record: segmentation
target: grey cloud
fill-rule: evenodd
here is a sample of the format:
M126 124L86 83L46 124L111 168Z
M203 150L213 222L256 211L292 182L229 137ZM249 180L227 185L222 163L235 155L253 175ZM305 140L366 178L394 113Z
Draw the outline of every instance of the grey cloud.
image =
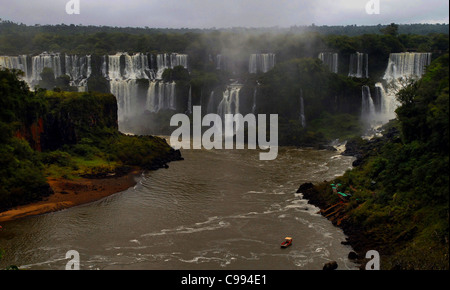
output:
M300 0L146 0L100 0L94 1L80 0L81 11L80 15L68 15L65 11L65 5L70 0L18 0L12 1L0 0L0 18L30 25L39 24L80 24L89 25L171 27L177 28L184 27L192 28L231 27L243 26L248 27L269 27L273 26L286 27L297 25L309 25L313 23L320 25L347 25L351 24L364 25L384 24L393 22L402 23L448 22L448 0L380 0L381 11L380 15L368 15L365 11L365 4L370 0L318 0L314 1Z

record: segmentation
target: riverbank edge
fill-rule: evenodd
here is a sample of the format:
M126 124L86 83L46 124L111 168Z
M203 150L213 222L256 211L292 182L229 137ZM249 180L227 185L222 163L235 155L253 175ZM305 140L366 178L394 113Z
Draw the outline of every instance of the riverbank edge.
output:
M325 181L315 185L311 183L302 183L296 193L301 193L303 198L310 204L314 205L320 209L318 213L326 218L335 226L340 228L346 236L346 240L341 242L340 244L352 246L353 251L349 253L349 259L358 264L360 270L365 270L365 264L370 260L365 258L366 252L377 247L366 238L364 230L359 228L350 221L350 217L348 214L346 209L347 203L343 202L340 202L332 204L327 201L325 197L326 191L325 189L329 184Z
M25 205L18 206L6 211L0 212L0 222L6 222L22 218L50 213L93 202L126 190L134 186L138 183L138 176L145 171L135 167L132 171L122 176L105 178L83 178L72 180L61 178L48 178L47 181L54 193L44 198L40 201L33 202Z
M130 167L124 173L123 169L108 176L102 175L87 176L72 180L63 178L56 178L48 177L47 181L53 193L48 196L41 199L0 212L0 222L7 222L22 218L45 214L70 208L76 206L90 203L129 189L135 186L139 181L140 176L146 172L161 169L166 169L170 167L166 163L184 160L179 150L174 150L165 158L158 159L152 167L146 169L136 166Z

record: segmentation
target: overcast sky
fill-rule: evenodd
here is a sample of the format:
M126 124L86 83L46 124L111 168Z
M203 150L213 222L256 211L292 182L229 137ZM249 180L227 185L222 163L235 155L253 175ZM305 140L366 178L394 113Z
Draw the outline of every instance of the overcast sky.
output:
M370 25L396 23L449 23L449 5L448 0L275 0L100 0L71 0L80 2L80 14L74 14L70 15L66 13L66 5L70 0L0 0L0 18L29 25L40 24L71 24L143 27L168 28L196 28L261 27L288 27L296 25L309 25L313 23L317 25ZM379 1L380 14L366 14L366 3L370 1Z

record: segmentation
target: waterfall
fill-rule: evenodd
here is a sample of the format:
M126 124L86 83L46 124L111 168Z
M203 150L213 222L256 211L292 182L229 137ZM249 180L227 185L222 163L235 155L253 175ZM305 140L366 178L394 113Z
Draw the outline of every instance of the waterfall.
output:
M425 72L425 67L431 63L431 53L411 53L407 52L405 53L391 53L389 57L388 66L385 72L384 79L388 81L396 80L406 78L420 78Z
M368 54L364 53L362 53L356 52L358 53L351 54L350 57L349 72L348 76L350 77L363 78L367 78L369 77L368 70Z
M249 64L249 73L254 74L258 73L260 72L265 73L274 67L276 61L275 54L271 53L266 53L264 54L252 54L250 55Z
M321 52L318 57L324 64L324 65L328 67L330 71L334 73L338 73L338 53L326 52Z
M365 85L363 86L362 87L362 102L361 113L361 117L364 121L371 122L375 116L376 112L375 111L375 107L371 94L369 86Z
M127 53L119 53L103 57L102 70L102 74L110 80L110 85L111 93L115 95L118 100L120 121L130 117L137 116L146 110L155 113L161 110L176 110L176 86L175 82L165 83L161 81L162 75L166 68L172 68L179 65L188 68L187 55L174 53L170 54L160 54L156 55L156 62L152 55L142 53L138 53L131 55ZM143 98L145 103L140 104L140 99L137 80L145 80L149 82L146 94Z
M108 78L108 59L106 55L103 55L102 58L101 72L103 77L106 78Z
M41 80L41 74L46 67L53 69L54 77L56 78L62 75L61 57L59 53L49 53L45 52L41 54L32 57L32 69L31 80L32 84L34 84Z
M164 83L160 81L150 81L149 86L147 92L146 101L146 105L145 109L151 112L156 113L162 110L176 110L175 88L176 86L175 82L169 83Z
M187 69L188 67L188 56L185 54L179 54L175 53L169 54L160 54L156 55L156 62L152 54L137 53L130 56L128 53L118 53L113 55L104 56L101 68L103 76L111 80L118 79L149 79L153 80L158 79L162 79L162 75L165 69L172 68L176 66L182 66ZM120 62L123 57L124 63Z
M123 79L121 71L120 59L122 55L122 53L118 53L115 55L108 55L108 62L107 75L110 80L116 80Z
M22 55L18 56L0 56L0 67L7 68L11 70L15 69L24 72L24 79L28 84L30 81L31 76L31 72L29 69L28 61L28 56L26 55Z
M377 99L378 107L377 113L378 117L377 119L383 123L385 123L391 119L395 118L395 109L400 105L396 98L395 93L386 92L382 83L378 81L375 85L376 101Z
M362 98L361 119L370 124L372 128L385 124L390 120L396 117L395 111L399 105L396 95L403 87L408 79L418 80L426 71L426 66L431 63L431 53L412 53L407 52L403 53L391 53L388 62L382 82L377 82L374 87L375 99L370 94L370 89L367 85L362 87Z
M0 56L0 66L10 69L14 69L23 71L24 75L23 80L26 81L31 88L36 85L41 79L41 74L46 67L53 69L55 79L63 74L63 61L64 61L59 53L50 53L44 52L44 53L30 58L26 55L14 56Z
M399 104L396 98L397 92L403 87L402 85L409 79L419 79L426 72L426 68L431 62L431 53L412 53L407 52L403 53L391 53L389 57L388 64L383 79L384 83L380 82L376 83L375 86L377 97L379 96L379 108L377 116L378 123L386 123L391 119L395 118L395 111Z
M303 90L300 90L300 119L302 127L305 128L306 126L306 120L304 110L304 103L303 94Z
M236 68L235 65L235 64L229 56L222 54L217 54L215 60L215 65L217 70L221 70L225 71L234 72Z
M124 77L128 79L148 79L149 77L149 70L150 72L148 58L147 54L139 53L131 56L126 53L124 55L125 58L125 62Z
M109 81L110 91L117 97L119 121L142 114L146 110L153 112L157 112L161 110L176 110L176 82L164 83L160 79L165 68L172 68L176 66L182 66L188 69L188 55L175 53L167 54L159 54L155 57L151 54L141 53L129 54L125 52L119 52L113 55L103 55L101 61L101 74ZM87 91L87 79L92 75L91 55L61 55L57 53L44 53L30 57L26 55L14 56L0 56L0 66L10 69L16 69L24 72L24 80L32 87L40 82L42 70L47 67L53 69L55 79L64 74L70 77L70 86L78 87L78 91ZM149 85L146 94L141 80L148 80ZM192 107L192 95L189 96L190 108Z
M228 88L224 91L223 96L223 98L219 104L217 110L218 113L223 119L225 114L235 114L239 113L239 95L242 85L235 84L228 86Z
M217 114L222 118L223 122L223 126L226 127L231 128L233 124L226 124L225 114L236 114L240 113L239 110L239 95L242 85L234 83L228 86L226 90L223 93L223 97L217 108ZM239 129L241 124L236 123L233 134Z
M151 112L158 112L159 108L159 95L156 93L158 92L156 88L159 83L160 82L154 81L150 81L149 83L149 87L147 91L146 106L146 110L150 111Z
M138 87L135 80L129 79L131 80L110 80L110 89L112 94L116 96L118 104L118 111L119 121L121 121L136 114L136 110L140 107L134 102L138 93Z
M185 54L180 54L174 53L170 54L164 53L166 54L158 54L156 60L157 69L156 76L157 79L161 79L165 69L174 68L172 67L178 66L182 66L187 69L188 67L188 56Z
M87 86L87 79L91 74L91 56L89 55L82 56L76 55L64 55L64 58L58 53L49 53L45 52L36 56L30 57L26 55L14 56L0 56L0 66L12 69L17 69L24 72L24 79L30 87L37 85L41 79L41 74L45 68L52 68L55 78L65 75L69 76L70 80L70 85L77 87L81 91L85 91Z
M91 55L84 56L72 55L65 55L65 75L70 76L70 86L78 87L79 91L85 91L87 88L87 80L91 74Z

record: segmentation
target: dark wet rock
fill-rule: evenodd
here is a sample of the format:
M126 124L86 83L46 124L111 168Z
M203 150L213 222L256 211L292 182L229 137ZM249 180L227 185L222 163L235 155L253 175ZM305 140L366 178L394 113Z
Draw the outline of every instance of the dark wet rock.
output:
M334 270L338 268L338 265L336 261L331 261L326 263L325 263L323 267L323 270L328 271Z
M348 259L353 260L359 259L358 258L358 254L356 252L352 251L350 253L349 251L348 258Z
M296 192L297 193L303 193L309 190L314 189L314 185L311 183L303 183Z

